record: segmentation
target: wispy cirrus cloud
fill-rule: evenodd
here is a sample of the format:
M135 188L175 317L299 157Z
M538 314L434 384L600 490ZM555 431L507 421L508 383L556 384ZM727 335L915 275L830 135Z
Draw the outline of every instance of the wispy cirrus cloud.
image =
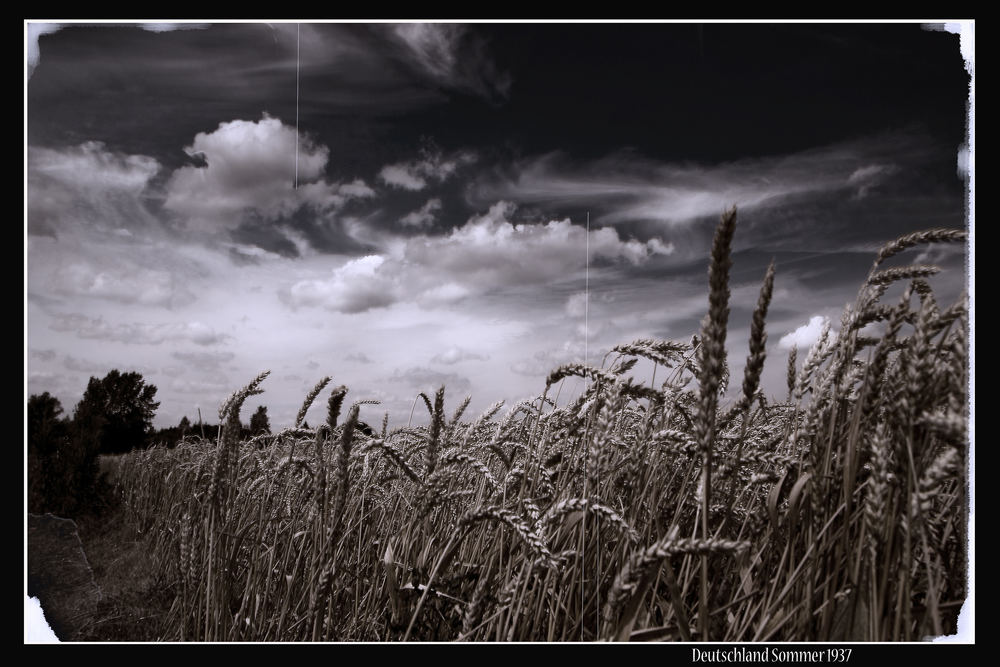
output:
M161 168L157 160L149 156L126 154L108 149L102 142L88 141L76 146L60 148L29 147L27 170L28 190L27 194L28 234L53 237L67 233L78 234L87 228L104 230L146 228L159 224L147 207L150 184Z
M388 34L403 47L405 55L404 61L415 66L433 81L447 88L467 91L491 100L499 100L507 96L511 83L511 76L498 68L490 56L486 42L462 24L407 23L388 26Z
M481 174L468 190L470 201L478 203L499 199L548 206L584 206L597 212L596 223L653 222L678 227L706 217L713 217L734 204L745 210L774 205L793 197L850 193L863 198L874 188L898 176L907 176L899 162L912 164L928 157L935 149L917 134L902 132L812 149L782 156L765 156L715 164L672 163L652 160L626 150L585 164L573 161L566 153L556 152L519 161L504 170Z
M198 345L209 346L223 343L230 338L227 334L217 332L215 329L199 322L160 323L156 324L139 322L127 323L112 323L105 320L102 316L92 317L79 313L55 314L49 328L55 331L72 333L81 338L144 345L158 345L166 341L188 341Z
M125 304L137 304L167 307L172 307L193 302L197 298L176 273L166 270L146 268L127 260L121 264L100 267L86 261L81 261L57 267L51 275L49 283L52 293L68 297L94 297Z
M899 166L892 164L872 164L860 167L854 170L848 178L846 183L857 188L854 196L859 199L867 196L871 190L890 177L899 171Z
M113 307L118 304L129 306L146 306L158 309L174 310L194 303L198 299L199 285L212 274L208 262L217 261L217 255L199 247L168 243L160 230L144 230L133 233L124 227L113 230L71 230L57 238L28 236L29 257L28 268L29 300L35 301L42 297L69 305L75 309Z

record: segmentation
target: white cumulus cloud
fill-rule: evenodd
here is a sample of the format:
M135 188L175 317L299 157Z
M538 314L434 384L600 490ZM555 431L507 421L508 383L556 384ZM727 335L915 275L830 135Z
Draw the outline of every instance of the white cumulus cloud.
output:
M239 225L250 211L265 219L275 219L290 215L303 206L310 206L322 213L337 210L351 198L370 197L375 193L360 179L344 184L327 182L323 177L330 154L329 149L265 113L259 121L235 120L221 123L216 130L197 134L186 152L203 158L207 166L184 166L174 172L167 183L164 207L182 216L195 229L232 228Z
M446 350L433 356L430 362L448 365L453 365L463 361L485 361L489 359L489 355L470 351L457 346L451 346Z
M811 317L808 323L801 326L782 337L779 341L779 347L783 349L790 349L794 347L801 348L809 348L818 341L824 328L830 325L829 318L820 315L816 315Z
M391 252L350 260L327 276L297 281L281 295L291 306L321 306L341 312L353 313L389 305L400 300L408 300L430 307L505 288L567 279L586 268L588 233L586 229L567 220L556 220L545 223L513 223L509 221L517 208L508 202L498 202L482 215L476 216L444 236L415 236L401 242ZM589 231L590 258L639 265L656 255L670 254L672 247L655 238L645 242L633 239L622 240L614 228L607 227Z
M390 271L382 270L386 257L379 255L370 255L351 260L333 271L328 278L305 280L297 282L282 296L292 307L309 306L321 306L330 310L348 313L355 313L389 305L396 300L396 282Z

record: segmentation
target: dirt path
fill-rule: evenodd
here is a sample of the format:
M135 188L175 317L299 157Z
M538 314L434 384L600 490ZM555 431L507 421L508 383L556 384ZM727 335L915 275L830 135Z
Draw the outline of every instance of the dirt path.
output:
M97 608L103 597L86 556L74 521L47 514L43 516L28 514L28 595L39 598L50 626L61 641L79 641L83 638Z
M164 622L174 598L170 580L152 572L149 541L136 533L114 493L108 491L103 501L75 521L50 515L28 515L28 595L39 598L48 621L60 641L116 642L125 641L161 641L164 637Z

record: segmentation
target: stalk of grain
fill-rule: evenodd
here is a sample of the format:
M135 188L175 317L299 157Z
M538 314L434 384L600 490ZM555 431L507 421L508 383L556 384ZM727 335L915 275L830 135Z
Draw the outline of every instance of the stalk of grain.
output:
M699 395L698 412L695 422L695 430L703 461L701 485L702 489L701 524L703 540L710 539L709 514L711 496L711 461L716 424L716 413L720 386L726 354L725 345L727 322L729 311L729 271L732 264L730 254L736 221L736 209L732 208L723 215L714 237L709 272L709 312L703 321L699 365ZM708 641L708 557L703 555L701 563L700 609L699 616L702 641Z
M442 431L444 424L444 397L445 387L442 385L436 393L435 397L434 406L431 412L431 422L430 431L426 455L425 477L433 473L436 467Z
M967 233L963 230L940 228L927 230L913 233L898 238L880 248L873 266L877 267L887 259L910 247L937 242L957 242L967 240Z
M767 335L765 329L765 323L768 309L771 299L775 273L773 260L768 266L758 300L752 317L749 347L749 353L744 370L743 397L739 405L741 411L749 408L758 387L760 377L765 363Z
M336 545L340 535L340 531L347 502L347 496L350 483L349 464L353 440L354 431L358 421L359 405L353 405L349 411L347 419L344 424L338 454L338 485L334 508L334 525L331 529L330 545Z
M613 627L618 610L629 596L643 592L637 588L644 574L663 560L677 554L699 555L736 553L747 549L751 544L746 541L735 541L718 538L703 539L697 538L680 538L673 532L649 547L634 552L628 561L615 578L603 613L609 627Z
M294 428L299 428L302 424L309 409L317 396L331 380L330 376L321 379L307 395L296 417L294 424Z
M789 353L788 357L786 378L788 391L788 401L790 402L792 398L795 386L795 382L797 374L796 358L797 354L797 347L793 345Z

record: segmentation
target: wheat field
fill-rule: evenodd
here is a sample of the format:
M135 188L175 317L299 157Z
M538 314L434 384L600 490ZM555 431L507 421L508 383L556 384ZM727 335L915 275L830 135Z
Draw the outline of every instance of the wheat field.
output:
M478 417L465 414L469 400L440 391L416 398L426 426L394 426L386 418L368 435L358 418L377 424L381 413L373 400L352 402L344 385L329 391L326 422L315 429L302 428L305 413L331 383L325 377L306 398L293 429L239 442L239 412L248 396L262 392L266 371L224 401L218 413L225 426L217 442L188 437L174 449L155 448L122 457L117 488L134 525L152 541L151 566L176 594L162 639L174 641L910 641L952 633L967 593L968 439L968 315L966 299L938 305L928 279L937 268L886 261L925 243L965 243L965 231L937 229L911 234L883 246L836 331L828 328L803 359L766 359L766 317L776 270L768 268L753 315L747 361L738 400L722 400L730 380L726 363L730 253L737 217L734 209L721 216L709 265L708 310L700 331L687 341L638 340L616 347L600 367L568 365L553 369L537 398L511 406L496 404ZM758 386L764 363L787 365L787 396L767 398ZM560 405L562 381L575 376L587 381L583 394ZM642 383L629 373L640 359L655 364L657 380Z

